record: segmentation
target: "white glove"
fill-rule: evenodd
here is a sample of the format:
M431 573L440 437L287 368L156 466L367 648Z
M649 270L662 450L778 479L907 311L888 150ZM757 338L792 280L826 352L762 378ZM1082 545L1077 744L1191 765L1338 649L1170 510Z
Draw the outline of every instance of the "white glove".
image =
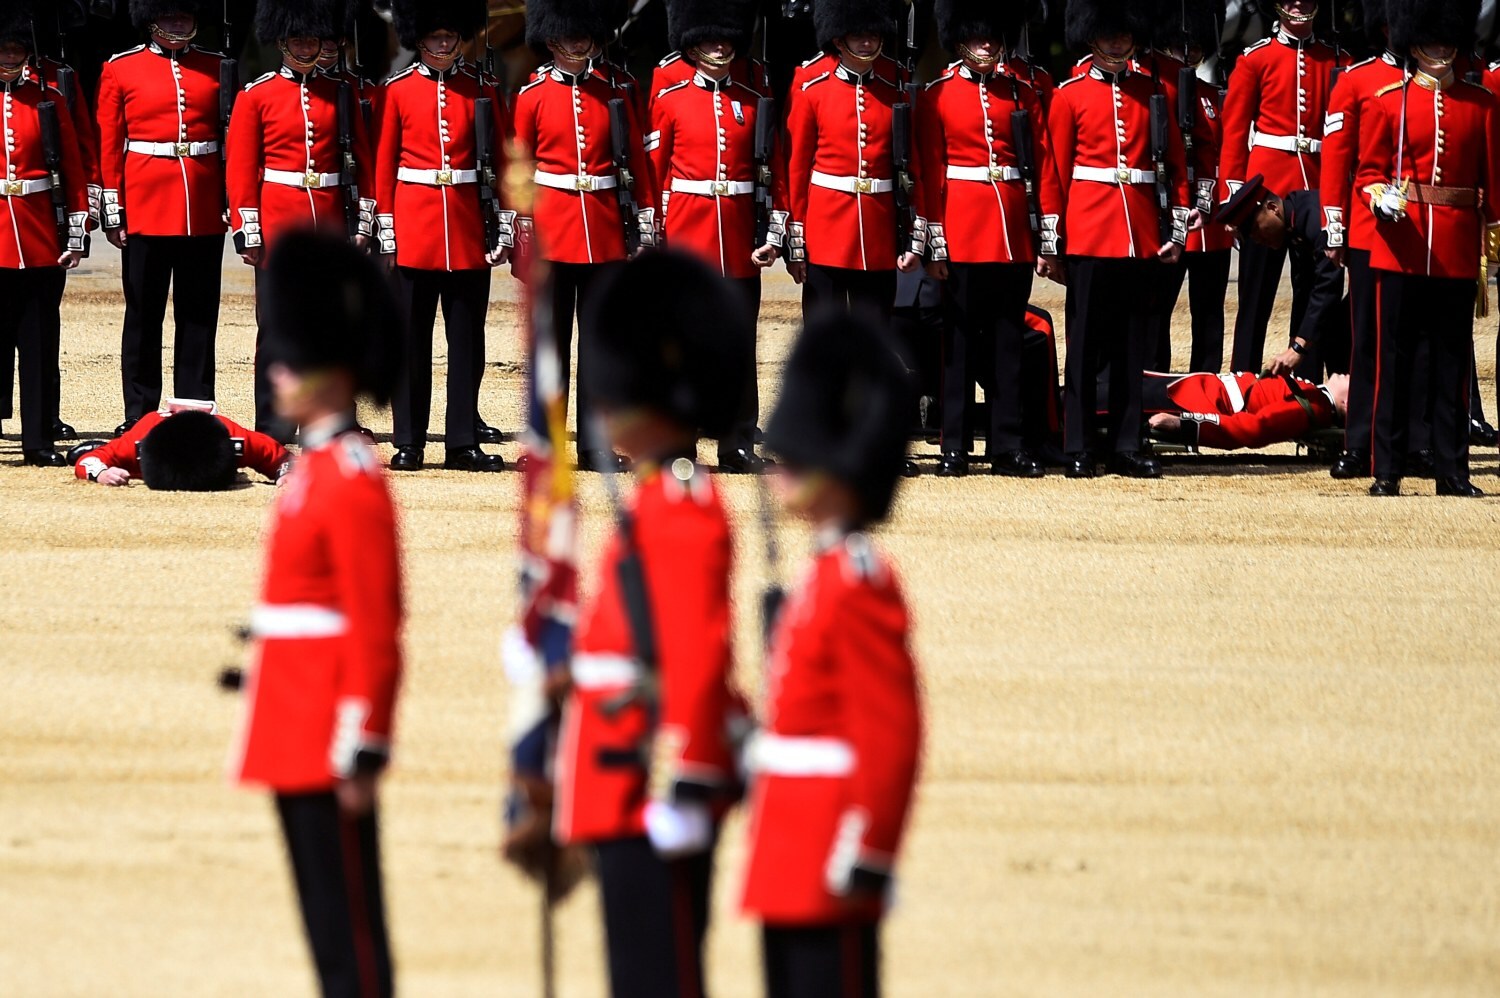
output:
M653 799L645 806L645 820L647 836L659 855L667 860L705 852L712 844L712 818L707 805L693 803L671 804Z

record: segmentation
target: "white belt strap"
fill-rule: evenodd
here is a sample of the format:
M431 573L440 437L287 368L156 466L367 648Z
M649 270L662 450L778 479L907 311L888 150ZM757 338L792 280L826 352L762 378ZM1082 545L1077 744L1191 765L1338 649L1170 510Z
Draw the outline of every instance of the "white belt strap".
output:
M750 772L793 777L836 777L849 775L854 770L856 758L852 745L842 739L810 737L788 737L765 732L755 734L747 749L746 760Z
M814 170L811 175L811 183L815 186L846 193L863 194L875 194L888 193L894 190L893 180L856 177L836 177Z
M1232 374L1220 374L1219 379L1224 386L1230 400L1232 412L1237 413L1244 411L1246 405L1244 396L1240 388L1236 377Z
M1305 137L1276 135L1257 132L1254 137L1251 145L1275 149L1286 152L1307 153L1319 153L1322 146L1322 141Z
M22 197L50 190L53 185L50 177L28 180L0 180L0 197Z
M323 174L314 172L301 173L294 171L288 171L265 169L264 174L265 182L284 186L314 189L341 186L343 182L342 173Z
M584 174L562 174L546 172L538 169L533 177L538 185L559 190L575 192L584 192L614 189L618 186L618 178L614 176L600 176Z
M197 142L182 142L178 143L134 141L127 141L126 151L148 156L178 158L190 158L217 153L221 147L219 141Z
M1119 185L1153 184L1157 181L1155 171L1122 168L1118 169L1097 167L1073 166L1072 179Z
M753 182L731 181L697 181L673 178L669 186L673 193L681 193L693 195L722 197L754 194L755 186Z
M1022 179L1021 171L1015 167L1007 166L983 167L985 166L969 167L949 165L946 170L946 179L953 180L984 182L1000 182L1017 181Z
M438 187L471 184L478 183L478 173L474 170L422 170L402 167L398 169L397 180L403 182Z
M257 605L251 615L251 632L254 637L266 639L330 638L344 635L348 630L348 622L344 614L333 609L312 604Z
M581 653L575 656L572 661L570 671L574 686L580 689L589 690L619 688L634 685L641 677L640 667L636 661L624 656Z

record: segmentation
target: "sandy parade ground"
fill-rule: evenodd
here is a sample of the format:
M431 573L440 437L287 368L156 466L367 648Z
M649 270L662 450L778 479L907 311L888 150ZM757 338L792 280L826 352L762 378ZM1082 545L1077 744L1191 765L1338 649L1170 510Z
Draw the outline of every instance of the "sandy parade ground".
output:
M1377 501L1313 464L1181 461L1157 482L921 478L908 484L882 542L898 562L914 607L930 732L923 784L885 948L891 996L1170 995L1500 995L1500 704L1500 500L1437 500L1430 482L1408 481L1405 499ZM238 704L213 678L241 655L232 634L256 598L263 524L275 489L260 480L225 495L183 496L84 485L68 471L20 468L19 423L6 422L0 461L0 994L20 996L309 995L314 985L272 807L264 795L230 789L222 772ZM507 692L496 646L515 614L518 477L431 472L398 478L410 609L396 764L382 801L387 881L400 988L407 995L537 995L538 895L498 858ZM99 437L120 421L118 267L102 245L65 301L63 418ZM735 911L743 858L743 824L737 817L723 839L710 963L715 996L759 995L758 934ZM513 281L496 277L481 413L506 430L519 426L522 373ZM219 344L220 406L248 424L254 326L247 267L229 261ZM759 690L755 598L766 577L750 482L721 478L740 525L737 574L739 679ZM559 910L560 995L604 994L596 896L586 885ZM795 326L795 292L780 270L768 283L759 362L765 413ZM607 519L600 480L583 476L585 566L592 568ZM1494 317L1480 323L1480 376L1494 418ZM1475 452L1475 483L1500 496L1496 452ZM1038 284L1036 301L1062 315L1061 289ZM783 546L800 558L808 539L788 523ZM369 415L388 456L389 413ZM439 345L436 414L441 414L445 348Z

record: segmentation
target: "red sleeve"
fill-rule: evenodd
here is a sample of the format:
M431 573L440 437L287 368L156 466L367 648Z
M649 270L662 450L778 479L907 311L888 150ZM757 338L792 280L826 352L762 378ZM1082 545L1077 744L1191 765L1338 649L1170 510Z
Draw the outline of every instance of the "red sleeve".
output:
M1220 176L1221 184L1219 197L1221 201L1230 196L1229 183L1242 184L1247 178L1250 130L1260 98L1259 67L1253 62L1253 55L1241 58L1231 74L1223 111L1224 118Z
M228 129L226 152L226 183L231 231L235 239L237 251L260 246L260 218L263 159L263 128L258 87L243 92L237 101Z
M1033 139L1037 178L1037 194L1042 215L1060 215L1062 195L1048 117L1048 111L1040 92L1023 88L1021 92L1022 101L1031 116L1033 123Z
M643 125L645 113L639 100L628 100L630 92L626 92L630 144L629 159L635 182L633 192L635 196L638 210L646 208L659 208L658 202L654 201L656 182L652 164L646 155L644 141L646 129Z
M1054 175L1056 183L1056 200L1048 207L1043 187L1043 208L1044 214L1057 216L1057 227L1062 240L1066 239L1065 224L1068 194L1075 159L1076 143L1076 120L1068 90L1060 88L1054 98L1048 120L1048 137L1054 164Z
M106 63L102 69L98 93L97 115L99 130L99 153L101 187L118 195L120 208L124 208L123 176L126 134L122 94L117 81L113 63Z
M668 105L653 100L651 107L651 130L648 135L647 148L652 167L652 183L647 204L661 212L666 202L666 189L670 181L670 167L674 143L674 121Z
M107 468L120 468L127 471L134 478L140 478L141 471L137 457L137 449L140 442L153 429L162 422L163 418L158 412L148 412L125 434L82 456L75 465L75 475L80 479L87 479L91 471L101 471Z
M388 86L380 107L380 120L376 158L374 194L377 214L390 216L394 214L394 200L402 139L400 125L399 98Z
M513 138L517 155L527 159L535 159L537 104L537 99L529 88L517 95L511 123L514 130Z
M1352 195L1367 210L1371 209L1372 200L1366 188L1375 184L1386 184L1392 180L1395 155L1393 128L1389 113L1380 99L1368 98L1361 102L1360 111L1361 116L1358 159Z
M1500 141L1500 102L1492 98L1486 103L1484 148L1486 152L1487 161L1484 177L1488 186L1483 197L1483 218L1487 231L1500 224L1500 177L1500 153L1496 144Z
M1241 448L1260 448L1292 440L1307 433L1313 426L1313 421L1300 403L1295 399L1256 410L1218 416L1216 422L1199 422L1199 444L1206 446L1229 450Z
M787 126L787 162L786 177L788 209L792 223L807 222L808 196L818 137L815 102L804 90L792 101Z
M918 161L914 205L917 215L936 225L945 225L946 207L946 169L948 152L940 109L939 89L924 89L918 94L914 117L914 132L913 143Z
M1320 166L1320 202L1323 207L1325 231L1335 219L1340 225L1348 225L1343 213L1351 207L1351 186L1359 154L1359 96L1355 85L1346 74L1341 74L1333 89L1326 118Z
M100 185L98 143L93 115L86 95L75 84L75 99L71 111L74 129L88 184L96 187Z
M244 452L239 465L243 468L250 468L275 482L281 470L291 459L289 452L272 437L246 428L221 415L219 419L231 436L243 440Z
M63 161L62 168L67 208L70 218L70 227L76 222L80 230L79 235L80 240L89 213L88 178L77 134L63 94L52 89L48 95L56 104L58 111L57 115L63 143Z

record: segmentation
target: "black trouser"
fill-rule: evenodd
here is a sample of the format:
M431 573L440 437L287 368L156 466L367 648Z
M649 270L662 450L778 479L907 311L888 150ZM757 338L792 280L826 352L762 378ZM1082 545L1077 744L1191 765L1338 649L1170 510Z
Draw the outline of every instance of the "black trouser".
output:
M914 372L919 391L919 405L912 418L919 431L940 429L940 403L943 365L942 340L944 326L943 285L922 271L908 274L898 273L896 303L891 315L892 331L908 358L908 365Z
M1286 248L1269 248L1248 240L1241 240L1238 292L1238 313L1235 325L1230 370L1259 372L1264 368L1266 335L1288 253ZM1289 334L1299 329L1307 308L1314 277L1315 258L1313 252L1294 254L1291 278L1293 294ZM1299 366L1299 375L1317 380L1312 363L1305 359Z
M612 998L700 998L704 995L702 945L708 927L713 869L713 850L674 862L663 860L645 837L605 841L596 845L599 886L604 919Z
M763 938L767 998L880 998L880 968L879 923L872 923L853 923L842 926L790 927L763 926Z
M1022 357L1026 309L1031 292L1034 272L1030 264L969 264L949 262L945 293L946 318L941 339L944 356L941 448L945 454L969 454L974 436L973 385L984 370L989 414L986 450L991 457L1022 449Z
M1415 377L1414 360L1422 340L1428 345L1428 366L1423 379L1427 388L1434 473L1439 477L1468 476L1468 394L1471 382L1474 281L1418 276L1374 270L1378 297L1373 469L1377 478L1399 477L1404 473Z
M1376 326L1377 300L1375 278L1370 266L1370 251L1350 248L1344 253L1349 277L1348 288L1351 333L1350 380L1345 431L1345 450L1372 451L1377 347Z
M1161 284L1155 260L1071 257L1067 261L1065 409L1064 414L1064 451L1080 455L1094 448L1098 373L1107 362L1109 370L1109 407L1104 425L1115 452L1127 453L1140 451L1142 427L1141 388L1150 319Z
M1222 369L1225 326L1225 307L1230 270L1231 250L1185 253L1178 264L1163 264L1163 294L1161 303L1152 316L1153 325L1147 361L1149 369L1165 372L1171 370L1171 329L1172 317L1186 279L1188 288L1191 323L1191 346L1187 371L1217 373Z
M735 290L741 296L742 306L746 312L745 317L756 334L752 340L752 360L748 372L747 381L742 390L739 412L735 424L727 436L718 442L718 452L721 459L736 449L753 449L758 421L759 406L757 365L754 354L762 296L762 279L758 274L754 277L730 280Z
M822 307L831 307L855 313L862 313L885 323L889 322L896 294L896 270L854 270L808 263L806 281L802 287L802 304L804 321Z
M0 338L0 421L13 418L14 414L13 395L15 377L16 343L6 343ZM60 361L54 372L54 416L57 422L61 422L60 411L61 376ZM64 293L65 289L67 271L63 271L64 277Z
M476 445L478 384L473 367L484 352L484 325L489 302L490 269L450 271L422 270L397 266L393 280L398 304L408 318L406 359L392 398L393 442L398 447L425 447L431 413L433 335L438 305L442 307L448 351L447 402L445 417L445 446L449 451Z
M13 349L19 353L22 442L23 450L50 450L53 445L53 425L58 406L56 397L60 342L60 308L65 282L65 271L58 267L20 269L0 269L0 347L8 355Z
M223 235L186 237L130 234L122 251L125 304L121 358L125 418L130 421L159 408L163 387L161 355L167 302L170 289L175 327L173 378L173 393L176 397L212 400L215 396L215 348L220 302L224 239Z
M373 813L356 819L343 815L332 791L301 794L277 794L276 803L297 889L305 929L324 998L381 998L393 994L393 969L388 942L382 885L377 814Z
M254 429L258 432L267 434L284 443L290 442L297 428L288 426L275 412L274 395L267 372L268 364L265 352L265 329L262 297L263 283L263 270L258 265L254 270L255 311L257 326L253 363L254 373Z
M592 292L601 276L617 264L580 264L551 262L547 264L551 286L552 318L557 338L557 354L561 370L565 378L571 362L574 320L578 318L580 331ZM593 428L589 425L593 417L592 405L585 386L584 371L591 358L587 357L580 338L576 392L577 398L575 416L577 447L579 453L609 449L608 441L595 441Z

